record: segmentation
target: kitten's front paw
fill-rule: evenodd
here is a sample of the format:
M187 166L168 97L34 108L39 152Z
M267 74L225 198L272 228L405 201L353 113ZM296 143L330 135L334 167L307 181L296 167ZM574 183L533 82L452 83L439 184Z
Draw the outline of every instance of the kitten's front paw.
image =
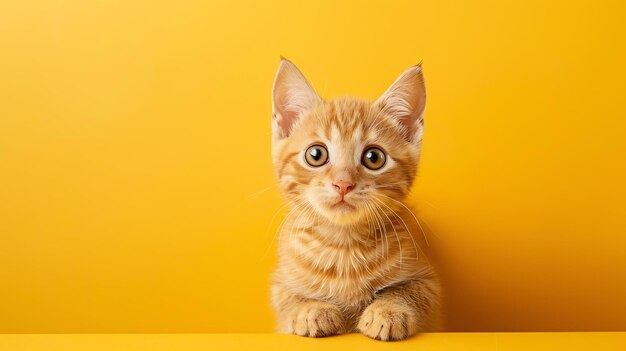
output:
M335 306L329 303L314 301L303 303L290 314L290 328L289 332L300 336L317 337L323 337L338 334L343 331L345 322L340 310Z
M416 333L417 329L417 318L415 313L410 307L382 300L376 300L365 309L360 318L357 328L361 333L371 338L384 341L392 341L404 339Z

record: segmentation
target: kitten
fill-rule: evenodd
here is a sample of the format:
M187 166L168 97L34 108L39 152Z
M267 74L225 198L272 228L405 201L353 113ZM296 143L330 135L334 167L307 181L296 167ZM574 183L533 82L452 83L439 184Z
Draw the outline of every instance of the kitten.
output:
M417 219L401 201L407 196L418 167L423 129L423 114L426 95L421 65L413 66L403 73L381 97L373 103L355 98L342 98L326 101L319 97L296 66L286 59L281 59L273 88L272 155L280 190L291 206L291 211L280 228L279 261L273 277L272 303L278 318L279 332L315 337L358 331L369 337L381 340L402 340L418 332L434 330L437 326L440 289L435 273L420 249L421 234Z

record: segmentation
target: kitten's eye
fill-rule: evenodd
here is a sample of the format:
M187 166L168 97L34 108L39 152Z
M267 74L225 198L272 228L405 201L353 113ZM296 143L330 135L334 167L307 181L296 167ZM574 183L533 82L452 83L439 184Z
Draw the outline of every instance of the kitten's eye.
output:
M325 164L328 160L328 151L324 146L320 145L313 145L308 148L305 153L305 159L308 164L314 167L319 167Z
M370 147L363 153L362 160L362 164L366 167L372 170L377 170L381 168L385 165L386 161L386 156L384 152L380 149L376 147Z

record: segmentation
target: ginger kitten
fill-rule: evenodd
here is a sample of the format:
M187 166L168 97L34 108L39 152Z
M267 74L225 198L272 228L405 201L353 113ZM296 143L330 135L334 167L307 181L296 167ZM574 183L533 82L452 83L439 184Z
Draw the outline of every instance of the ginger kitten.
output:
M318 337L358 331L369 337L381 340L401 340L421 331L432 331L437 327L440 288L434 271L420 248L423 239L417 219L403 202L414 180L420 155L426 94L421 65L413 66L403 73L375 103L354 98L340 98L326 101L319 97L296 66L285 58L280 63L273 87L272 145L273 161L281 192L290 204L291 210L280 229L278 265L273 276L272 303L277 315L279 332L312 337Z

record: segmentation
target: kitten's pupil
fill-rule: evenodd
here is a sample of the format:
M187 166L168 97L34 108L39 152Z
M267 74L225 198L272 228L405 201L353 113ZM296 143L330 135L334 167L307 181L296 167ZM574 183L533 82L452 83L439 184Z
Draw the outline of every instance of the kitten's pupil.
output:
M310 150L310 155L317 161L319 161L322 155L322 151L317 148L314 148Z
M377 162L379 157L378 156L376 153L370 151L370 152L367 153L366 158L368 158L374 165Z

